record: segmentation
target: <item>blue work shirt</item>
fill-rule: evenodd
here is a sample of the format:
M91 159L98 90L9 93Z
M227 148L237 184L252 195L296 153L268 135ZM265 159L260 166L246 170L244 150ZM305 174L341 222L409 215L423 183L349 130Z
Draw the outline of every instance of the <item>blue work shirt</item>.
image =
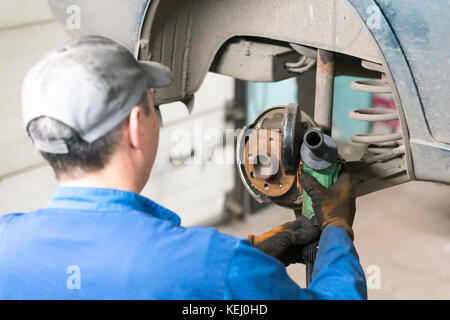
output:
M0 218L0 299L365 299L367 295L365 277L352 242L347 232L337 227L327 227L322 234L313 274L313 280L308 289L301 289L287 274L284 265L277 260L257 250L246 240L221 233L212 228L196 227L187 228L180 226L180 217L152 201L135 193L110 189L67 187L57 187L46 208L28 213L7 214Z

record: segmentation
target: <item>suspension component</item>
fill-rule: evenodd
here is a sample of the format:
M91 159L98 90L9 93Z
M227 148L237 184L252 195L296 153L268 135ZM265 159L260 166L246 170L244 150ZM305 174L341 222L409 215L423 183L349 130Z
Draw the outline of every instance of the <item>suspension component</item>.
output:
M321 49L318 49L316 72L316 87L315 94L314 117L315 120L326 134L331 135L332 127L333 102L334 92L335 62L335 56L333 52Z
M361 143L369 145L368 151L374 154L380 154L391 153L395 149L394 154L400 154L404 153L404 149L401 145L403 144L401 131L396 133L378 134L358 134L351 137L351 140L356 143ZM392 94L392 92L382 65L368 61L363 60L361 66L366 69L379 72L382 79L354 81L350 85L352 89L359 91L371 93ZM387 108L377 107L358 109L351 111L349 115L351 119L362 121L374 122L383 121L398 120L399 116L397 110Z

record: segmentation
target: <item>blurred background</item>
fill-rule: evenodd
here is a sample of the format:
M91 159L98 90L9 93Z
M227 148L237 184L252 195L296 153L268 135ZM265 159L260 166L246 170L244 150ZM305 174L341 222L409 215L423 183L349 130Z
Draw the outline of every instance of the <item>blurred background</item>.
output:
M160 106L164 125L161 132L159 153L149 182L142 194L179 214L185 226L200 225L217 227L221 231L242 237L265 231L294 218L293 212L271 205L261 206L252 199L243 187L234 164L222 159L234 159L234 143L224 138L226 130L240 128L249 123L263 110L271 106L299 103L303 109L311 114L314 103L313 88L308 87L314 82L314 73L308 73L298 79L294 78L276 83L248 83L210 72L196 97L193 112L189 114L182 102ZM450 299L450 186L424 182L410 182L362 197L357 200L357 216L355 222L355 243L368 279L377 272L379 282L369 284L369 299ZM54 20L45 0L0 0L0 214L29 211L44 206L57 185L52 172L32 146L25 132L21 118L20 97L21 83L26 72L48 52L63 45L70 38ZM367 123L350 120L347 113L356 106L362 108L374 105L396 108L390 97L359 92L350 89L348 84L356 78L336 77L335 84L333 127L333 137L338 141L340 153L347 158L356 157L365 151L348 141L352 134L368 132L393 132L399 129L399 124L392 121L371 126ZM288 273L303 287L305 275L302 264L288 267ZM204 133L209 130L216 138L211 140Z

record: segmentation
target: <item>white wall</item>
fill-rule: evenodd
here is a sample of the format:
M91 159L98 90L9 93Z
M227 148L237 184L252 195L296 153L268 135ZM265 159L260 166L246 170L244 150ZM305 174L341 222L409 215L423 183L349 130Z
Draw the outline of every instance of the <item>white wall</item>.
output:
M0 214L12 212L25 212L44 206L51 195L56 183L51 170L40 157L31 144L26 134L21 120L20 93L21 83L26 72L48 52L64 44L69 38L61 26L55 23L45 0L0 0ZM196 103L193 114L188 117L185 108L180 104L174 104L162 107L163 116L166 127L161 130L159 154L149 184L145 187L143 194L177 212L185 225L202 224L210 224L220 219L225 190L232 188L232 165L212 165L204 164L175 166L169 160L172 147L180 143L171 136L176 129L185 128L191 131L200 123L205 128L224 128L224 104L233 98L233 79L213 74L209 74L202 88L196 98ZM198 141L194 141L194 147L198 148Z

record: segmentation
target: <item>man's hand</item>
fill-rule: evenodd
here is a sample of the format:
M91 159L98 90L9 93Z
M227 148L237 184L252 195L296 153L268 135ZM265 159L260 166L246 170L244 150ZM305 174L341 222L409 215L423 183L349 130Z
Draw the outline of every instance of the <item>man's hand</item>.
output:
M320 234L320 230L318 226L314 225L308 218L301 217L293 221L286 223L278 227L260 235L249 235L248 238L253 245L255 247L269 255L273 256L285 264L286 266L292 263L302 263L302 250L303 246L319 238Z
M336 183L329 189L326 188L319 183L314 177L304 171L300 176L300 181L302 186L306 191L312 200L312 204L316 219L322 231L326 226L335 226L340 227L348 231L353 241L354 237L352 226L355 214L355 194L352 186L350 173L344 172L342 173Z

